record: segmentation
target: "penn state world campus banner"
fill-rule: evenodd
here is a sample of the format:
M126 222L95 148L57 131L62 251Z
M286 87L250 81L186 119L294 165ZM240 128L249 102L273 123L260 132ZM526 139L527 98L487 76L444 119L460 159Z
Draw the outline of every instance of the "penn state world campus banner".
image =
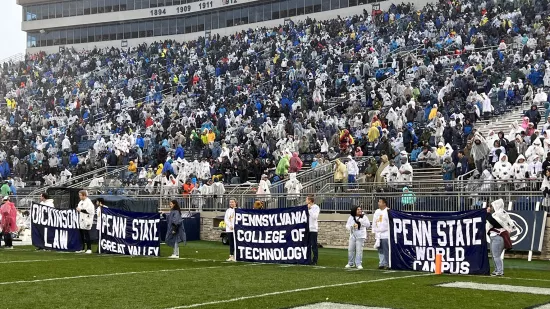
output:
M409 270L435 272L435 262L436 254L442 254L442 269L443 273L462 274L489 275L490 270L487 249L485 221L486 223L486 209L449 213L412 213L389 210L390 222L390 268L397 270Z
M160 256L160 213L140 213L102 207L100 224L99 247L100 253L140 256Z
M235 254L237 261L290 264L309 264L310 260L310 250L308 250L309 214L307 205L289 208L260 210L236 209L234 229L235 247Z
M33 246L42 249L61 251L77 251L82 250L82 241L79 229L79 214L75 209L61 210L36 203L33 203L31 207L31 234Z

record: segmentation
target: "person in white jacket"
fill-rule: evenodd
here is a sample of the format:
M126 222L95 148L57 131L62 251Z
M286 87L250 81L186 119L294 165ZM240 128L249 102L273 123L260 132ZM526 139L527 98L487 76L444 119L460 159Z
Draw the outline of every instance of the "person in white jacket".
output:
M320 212L320 207L314 203L314 199L313 195L308 195L306 199L306 205L308 206L309 218L309 249L312 253L310 263L310 265L317 265L318 259L318 246L317 242L318 234L318 219Z
M527 183L524 181L529 178L530 178L529 171L529 167L523 155L519 155L514 165L512 166L512 170L514 178L517 182L515 184L515 190L521 190L527 187Z
M363 269L362 264L363 249L367 236L367 229L370 228L370 222L367 216L365 216L363 212L361 207L353 207L351 210L350 216L347 221L346 226L347 231L350 233L348 251L348 262L344 268L349 268L356 267L360 270Z
M359 173L359 168L356 161L353 159L351 155L349 155L348 158L349 159L346 163L346 165L348 173L348 183L351 184L355 184L356 182L356 178Z
M403 184L410 185L412 185L413 175L413 169L411 165L408 160L408 155L405 151L401 152L401 165L399 169L399 182Z
M542 145L542 144L541 140L537 138L533 141L532 145L528 147L527 152L526 150L525 155L527 158L527 162L529 163L533 162L535 157L545 157L546 153Z
M49 195L46 193L42 193L40 197L40 204L43 205L54 208L54 200L52 199L50 199Z
M375 244L375 248L378 249L379 259L379 269L387 269L389 265L389 222L388 209L387 202L385 198L379 198L378 205L379 209L376 210L373 216L373 222L372 231L375 235L376 239Z
M88 197L88 194L86 190L80 190L79 195L80 201L76 209L80 214L79 225L80 223L80 233L82 238L83 246L82 250L76 253L83 253L90 254L92 253L91 246L91 238L90 231L93 225L94 211L94 206L92 202Z
M503 236L502 236L504 232L512 233L515 228L515 223L504 209L504 202L501 198L491 203L491 206L487 207L487 218L486 229L490 239L491 252L495 266L495 271L490 275L495 276L503 276L504 274L502 254L505 249L505 244Z
M234 255L235 251L234 244L234 232L235 212L235 208L237 208L237 203L235 199L229 199L229 208L225 211L224 222L226 227L226 231L229 242L229 248L230 252L229 257L227 260L229 262L237 262Z
M259 183L258 188L256 193L259 200L263 201L264 203L268 201L271 197L271 194L270 189L271 183L268 178L267 174L262 174L261 179Z
M509 180L512 176L512 164L508 162L508 157L505 153L501 153L499 159L495 164L492 170L493 177L498 180Z

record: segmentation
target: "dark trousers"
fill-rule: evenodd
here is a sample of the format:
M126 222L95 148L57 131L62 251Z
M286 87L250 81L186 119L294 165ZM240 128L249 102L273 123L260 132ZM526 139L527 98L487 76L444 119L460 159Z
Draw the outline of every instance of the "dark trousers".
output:
M12 237L11 233L7 232L5 232L3 233L4 237L5 246L8 247L12 247L13 243L12 245Z
M88 230L82 230L81 228L80 233L83 244L83 246L82 250L92 250L91 242L90 231Z
M233 232L229 233L227 233L227 235L229 243L230 256L233 256L235 252L234 243Z
M309 249L312 254L311 257L310 262L311 260L311 264L316 264L318 261L318 243L317 245L318 232L309 232Z

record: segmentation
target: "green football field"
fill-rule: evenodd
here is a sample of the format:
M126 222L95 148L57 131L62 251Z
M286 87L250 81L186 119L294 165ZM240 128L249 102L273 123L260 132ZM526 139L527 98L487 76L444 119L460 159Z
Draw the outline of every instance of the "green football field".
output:
M388 308L549 308L550 298L550 261L505 260L505 277L493 277L438 275L415 272L377 270L377 254L373 251L365 251L363 270L346 270L347 251L338 249L320 249L319 266L291 266L226 262L228 247L214 242L191 242L180 250L180 259L132 257L107 255L46 252L37 252L31 247L17 247L13 250L0 250L0 308L261 308L327 308L336 309L377 307ZM171 249L162 244L162 256L171 255ZM446 287L440 285L446 283L452 284Z

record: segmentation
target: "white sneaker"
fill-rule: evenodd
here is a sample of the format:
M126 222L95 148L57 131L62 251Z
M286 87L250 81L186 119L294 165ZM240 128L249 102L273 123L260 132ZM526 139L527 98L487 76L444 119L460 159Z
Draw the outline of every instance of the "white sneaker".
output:
M362 265L358 265L357 268L358 270L362 270L363 269Z
M174 259L179 259L179 256L175 255L172 255L167 258Z
M90 254L93 252L91 250L87 250L86 249L85 254Z
M352 266L354 265L346 264L345 268L348 269L354 267Z
M9 250L13 250L14 249L13 246L9 246L11 247L6 247L3 249Z
M82 250L78 250L80 251L76 251L75 253L83 253L86 251Z

